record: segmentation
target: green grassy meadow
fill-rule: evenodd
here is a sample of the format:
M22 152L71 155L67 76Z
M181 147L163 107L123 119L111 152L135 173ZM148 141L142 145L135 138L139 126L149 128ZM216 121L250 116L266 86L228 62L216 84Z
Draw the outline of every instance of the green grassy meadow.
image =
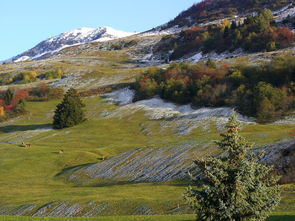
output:
M162 120L150 120L142 110L131 114L125 112L122 116L106 117L106 113L112 113L118 109L117 105L104 102L102 98L98 96L83 99L86 105L86 113L88 120L84 123L75 127L62 130L55 130L51 129L53 113L59 100L43 102L27 102L26 107L30 113L0 124L0 209L7 208L14 209L24 205L35 205L36 208L52 202L66 202L70 205L94 202L98 204L105 204L109 206L101 213L106 217L89 218L46 218L10 217L0 216L0 221L41 221L54 220L58 221L131 220L188 220L194 220L194 215L156 216L123 216L132 214L140 206L151 209L155 214L169 214L180 206L186 214L192 212L185 208L182 195L189 184L187 181L173 181L166 183L129 183L106 185L82 185L78 183L68 182L57 175L72 168L77 168L94 163L100 162L103 156L111 157L123 152L129 151L141 147L163 147L183 142L197 141L200 145L207 144L206 148L199 148L199 155L191 158L204 156L217 153L212 141L220 138L216 126L212 126L209 131L205 131L200 128L196 128L188 135L177 135L170 127L161 127ZM41 73L49 68L61 67L67 74L76 71L81 71L81 81L105 78L112 81L114 76L122 76L115 82L130 82L143 69L130 65L127 55L117 52L110 52L98 51L96 52L83 52L74 56L69 55L58 61L50 61L44 65L41 60L31 69ZM259 146L277 142L291 138L291 133L294 128L293 125L250 125L243 125L242 135L254 142ZM287 185L282 187L283 200L277 211L281 213L272 216L269 220L284 220L288 221L295 220L295 214L291 213L295 211L295 185ZM25 62L18 64L8 64L0 67L0 72L11 73L20 71L32 66L33 62ZM32 148L23 148L19 146L23 142L32 144ZM59 154L59 150L63 150L64 154ZM113 217L107 217L109 215L118 215ZM150 133L145 132L147 127Z
M149 121L141 110L131 116L119 118L109 118L101 117L101 113L114 111L118 107L110 103L106 103L99 97L85 98L88 121L78 126L63 130L54 130L50 129L52 114L58 101L40 102L32 102L27 104L30 114L18 118L2 124L0 128L0 160L1 164L0 171L0 205L8 205L12 207L17 207L22 205L35 204L40 206L50 202L63 201L73 203L86 203L92 201L99 203L110 203L109 209L105 211L105 215L111 214L128 215L136 205L144 205L151 208L159 214L165 214L170 209L183 204L182 195L188 183L184 182L154 183L136 183L100 186L81 186L77 183L68 183L56 175L66 169L99 162L102 156L106 155L110 157L122 152L128 151L138 147L155 146L162 146L183 141L196 140L205 143L210 143L218 138L218 131L205 132L197 129L189 135L179 137L174 135L170 129L160 129L160 121ZM277 141L288 137L293 126L287 125L249 125L244 127L242 134L251 140L256 141L259 145ZM284 199L278 211L293 211L295 203L294 193L290 194L294 186L289 186L283 194ZM149 136L142 132L141 123L148 121L152 132ZM200 155L214 152L214 147L199 151ZM33 144L31 148L23 148L19 146L22 141ZM64 154L59 154L60 149L64 150Z
M101 217L94 217L72 218L74 217L68 218L54 218L52 217L48 218L34 217L35 218L29 217L10 217L0 216L0 221L194 221L195 219L195 215L153 215L151 216L115 216L107 217L109 216ZM295 218L295 213L281 214L277 213L270 216L267 220L268 221L293 221Z

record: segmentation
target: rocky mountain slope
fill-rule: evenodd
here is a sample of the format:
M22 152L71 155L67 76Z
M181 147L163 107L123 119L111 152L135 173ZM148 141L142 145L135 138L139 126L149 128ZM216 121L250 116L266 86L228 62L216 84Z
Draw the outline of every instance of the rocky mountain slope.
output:
M82 48L92 49L90 43L97 42L103 42L122 38L122 41L112 41L94 48L91 50L113 50L130 49L131 54L139 57L139 62L154 64L165 63L173 50L169 50L163 49L163 53L159 53L158 48L163 46L158 44L159 40L165 43L169 38L165 39L166 36L175 34L174 39L178 36L181 31L195 25L204 26L211 24L221 24L226 17L230 21L235 21L239 22L243 21L247 15L254 14L261 9L268 8L272 9L275 21L281 25L286 26L292 30L295 29L294 23L295 7L292 0L282 0L260 1L254 4L252 0L248 0L242 3L240 1L232 0L228 1L220 0L216 1L206 0L194 5L187 10L181 13L173 20L152 30L137 34L124 32L115 30L109 27L103 27L95 29L91 28L82 28L63 33L57 36L53 37L41 42L33 48L6 61L15 62L31 60L37 60L50 58L58 54L64 49L72 46L70 51L74 54L76 49ZM199 61L202 57L205 59L210 56L217 57L218 55L195 54L192 58L189 52L189 61ZM245 54L239 50L220 57L238 57ZM131 35L134 35L131 41L127 40ZM150 40L154 38L158 40Z
M72 30L50 38L46 40L41 42L31 49L27 51L8 60L8 61L17 62L29 60L33 60L40 59L50 56L52 54L72 45L83 44L95 41L101 42L129 36L136 33L130 33L116 30L110 27L101 27L99 28L80 28Z
M120 154L108 160L81 168L75 171L68 171L66 178L67 181L77 182L77 180L87 180L86 184L89 184L89 180L97 184L119 182L158 182L188 179L188 172L194 169L191 163L192 156L195 156L195 160L200 154L200 149L206 149L208 144L199 144L195 141L194 143L178 144L176 146L159 148L140 148ZM295 139L287 142L272 145L262 148L265 152L264 157L260 161L265 164L274 165L274 169L281 177L280 183L295 183L295 178L294 174L295 168Z

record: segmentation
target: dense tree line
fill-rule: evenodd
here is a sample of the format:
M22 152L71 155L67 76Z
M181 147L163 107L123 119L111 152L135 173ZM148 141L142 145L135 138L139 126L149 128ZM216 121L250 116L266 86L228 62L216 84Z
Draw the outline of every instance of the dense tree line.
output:
M62 69L59 68L55 70L48 71L42 74L38 73L35 71L30 71L26 70L16 74L13 76L10 74L2 74L0 77L0 85L14 84L18 83L25 84L35 82L39 80L43 80L45 79L47 80L58 79L62 78L64 73L62 70Z
M197 106L217 107L220 106L231 106L235 107L243 114L256 117L262 122L266 122L277 119L282 116L289 110L294 108L295 82L295 57L279 57L266 64L258 66L253 66L249 65L230 67L226 65L216 65L212 60L205 63L192 64L187 62L181 63L171 63L167 69L163 69L156 67L152 67L142 74L137 80L136 86L137 92L137 99L142 99L158 95L162 98L181 104L188 103L192 103Z
M228 20L224 20L222 24L216 25L210 25L206 27L194 27L181 32L180 34L176 36L164 37L160 43L155 47L155 51L174 51L169 58L173 60L180 58L185 55L193 52L200 51L207 53L213 51L220 53L226 51L233 51L240 48L248 52L271 51L291 46L295 41L295 34L291 32L291 30L286 27L276 27L272 24L273 16L270 10L266 9L261 11L255 16L248 16L244 21L234 21L230 23Z

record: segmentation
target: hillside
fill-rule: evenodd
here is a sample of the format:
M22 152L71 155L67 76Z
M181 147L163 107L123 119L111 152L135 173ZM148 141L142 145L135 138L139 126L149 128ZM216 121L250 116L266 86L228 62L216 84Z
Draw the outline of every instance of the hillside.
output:
M227 18L240 17L244 17L247 15L258 11L258 10L267 8L273 10L271 11L276 11L283 8L287 6L292 8L293 0L257 0L259 1L251 0L246 0L242 1L236 0L204 0L199 3L194 4L191 8L181 13L174 19L161 27L163 29L168 29L177 26L178 28L183 27L190 27L195 25L199 25L209 23L213 21L222 19Z
M109 27L101 27L96 29L94 28L81 28L65 32L57 36L53 37L41 42L31 49L8 60L10 62L17 62L29 60L33 60L45 58L67 47L74 45L87 43L95 41L106 41L124 37L135 34L136 33L130 33L119 31Z
M0 127L1 157L0 195L2 196L0 203L0 213L14 215L57 216L97 215L164 214L189 213L189 209L184 205L181 196L188 183L184 177L192 159L217 153L211 140L216 140L231 110L227 108L215 108L193 109L187 105L180 106L157 98L144 100L132 103L133 91L123 88L134 81L135 76L147 69L138 66L137 57L132 55L132 51L125 48L113 51L94 51L98 47L105 47L123 40L115 40L115 42L101 43L94 43L67 48L52 58L45 60L6 64L1 66L3 72L10 73L28 69L41 73L47 69L62 68L65 75L63 79L50 80L52 85L67 88L73 86L81 91L103 87L113 87L113 92L102 96L94 95L85 99L88 121L76 127L58 131L52 129L52 112L59 101L31 102L26 105L30 114L2 123ZM271 124L261 125L241 116L243 127L242 134L256 142L256 147L265 145L293 140L291 133L294 127L293 118ZM294 189L293 184L284 186L284 199L278 211L293 211L294 198L290 194ZM12 84L1 87L27 88L29 84ZM20 147L22 142L31 143L32 147L27 149ZM108 168L114 168L112 173L103 172ZM29 86L37 85L44 80L38 80ZM223 62L239 62L235 58ZM103 162L104 155L110 159ZM156 37L148 37L153 42ZM176 166L184 170L176 170ZM260 57L262 63L265 58ZM58 153L62 149L64 154ZM245 59L258 59L245 57Z
M208 31L213 40L222 29L222 39L226 31L226 40L235 31L247 32L248 26L235 27L232 32L230 21L221 29L225 17L250 13L269 6L273 10L280 10L281 14L290 12L292 1L258 1L210 0L196 5L173 20L163 29L133 35L113 33L108 29L80 29L65 33L42 42L34 48L16 57L20 61L0 64L0 102L4 92L9 88L18 94L27 94L25 106L27 113L0 121L0 220L24 220L28 219L5 216L76 217L103 216L124 216L120 217L102 217L97 220L193 220L192 211L184 202L183 195L186 187L191 184L187 172L193 169L193 160L220 154L214 143L219 137L232 111L239 110L238 119L241 125L241 135L254 144L253 152L266 151L262 163L274 165L275 171L281 175L282 201L274 214L269 220L293 220L295 208L294 147L294 91L294 61L293 16L287 17L289 21L273 23L277 15L263 23L263 29L256 32L256 36L269 29L276 36L280 36L282 26L287 27L291 42L275 38L276 48L246 51L240 40L234 46L224 43L222 48L219 40L210 51L205 45L190 47L196 37ZM37 93L43 90L61 88L65 91L72 87L77 89L86 105L85 110L87 121L77 126L60 130L53 130L52 119L56 105L61 101L60 97L43 97ZM267 104L265 109L275 117L270 121L261 122L256 114L248 114L237 106L260 112L257 96ZM195 25L195 21L205 23L204 27L185 29L179 32L182 27ZM174 33L165 32L165 28L169 28L179 24L180 29ZM216 19L222 19L222 22L213 23L215 29L207 29ZM254 14L251 27L259 23ZM193 63L169 63L171 59L178 62L189 61ZM256 44L258 40L253 38L253 49L257 49ZM165 215L161 216L132 216L128 215ZM258 88L259 81L267 82ZM207 15L202 15L201 11L207 11Z

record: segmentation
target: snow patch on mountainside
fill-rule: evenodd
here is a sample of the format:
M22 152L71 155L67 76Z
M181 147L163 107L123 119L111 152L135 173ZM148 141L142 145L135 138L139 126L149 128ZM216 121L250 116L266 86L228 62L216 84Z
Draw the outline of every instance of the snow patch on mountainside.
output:
M33 48L23 53L6 61L13 62L17 62L42 58L43 56L53 54L67 47L92 42L101 42L121 38L136 34L137 33L133 33L116 30L110 27L102 27L98 28L80 28L69 31L53 37L41 42Z
M295 7L294 3L292 3L276 11L273 11L273 15L275 16L275 21L278 22L282 22L282 21L290 16L291 17L295 16Z
M143 37L147 36L162 35L168 35L177 33L183 30L184 29L188 28L186 27L179 28L178 26L177 26L166 29L163 28L166 26L166 25L167 24L163 25L148 31L140 33L139 35Z

